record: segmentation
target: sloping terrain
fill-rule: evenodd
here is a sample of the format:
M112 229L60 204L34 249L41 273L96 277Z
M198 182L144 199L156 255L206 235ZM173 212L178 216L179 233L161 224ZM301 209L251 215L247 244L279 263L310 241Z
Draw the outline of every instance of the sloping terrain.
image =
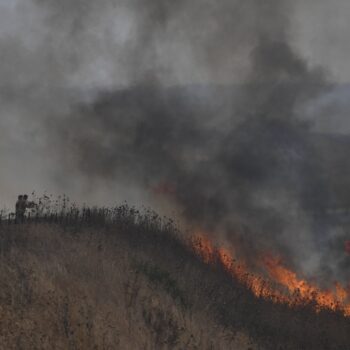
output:
M325 311L317 314L308 306L292 310L286 306L255 298L251 292L227 275L220 266L208 266L195 256L172 226L161 224L157 218L147 216L137 222L134 212L128 210L121 220L113 223L69 221L37 222L18 224L3 222L0 228L0 349L235 349L239 350L258 349L348 349L350 342L350 321L339 314Z
M207 305L196 304L195 295L188 295L175 278L182 278L181 284L186 284L185 277L181 277L184 266L188 271L187 277L196 278L194 270L187 264L177 263L174 256L151 256L152 251L143 250L140 246L135 252L122 240L107 236L99 229L85 229L81 232L67 231L56 225L39 224L39 225L15 225L1 228L0 301L0 349L164 349L255 349L241 331L237 333L220 325L211 317ZM156 262L159 258L166 259L162 267ZM160 254L157 248L154 253ZM171 274L168 269L174 269ZM197 279L198 287L201 281Z

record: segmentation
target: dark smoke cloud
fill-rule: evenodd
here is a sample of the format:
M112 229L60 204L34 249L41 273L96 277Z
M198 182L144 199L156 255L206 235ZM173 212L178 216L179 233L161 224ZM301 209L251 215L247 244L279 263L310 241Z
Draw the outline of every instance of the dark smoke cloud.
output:
M18 158L25 162L37 155L38 173L33 177L54 179L56 189L88 191L86 198L100 199L106 191L121 197L134 191L133 198L143 203L148 196L157 199L156 193L162 192L187 224L221 235L221 239L240 243L241 253L250 258L260 251L279 253L298 269L322 280L331 280L335 276L347 280L346 260L339 250L344 233L320 217L334 197L324 161L329 152L327 147L320 150L310 123L309 106L330 88L323 71L310 66L296 51L291 35L292 3L286 0L207 1L143 1L37 0L32 2L17 1L15 11L19 22L25 20L28 30L13 38L11 32L0 43L6 53L0 75L9 81L1 88L1 98L4 102L2 123L14 138L17 129L21 130L20 140L30 140L27 150L20 142Z
M75 112L63 129L59 139L65 139L67 148L64 154L72 154L71 164L79 164L82 171L88 177L108 178L135 182L150 190L159 183L169 183L176 188L176 202L182 207L184 216L189 220L213 229L222 226L228 227L239 220L255 234L257 229L262 232L264 244L270 245L290 224L291 219L286 206L289 201L302 210L323 206L324 186L318 172L314 151L308 140L307 128L294 114L299 99L303 100L306 94L320 89L323 80L313 72L309 72L302 61L295 57L285 43L272 43L270 48L263 42L264 47L255 49L256 68L261 75L280 74L281 78L263 79L250 83L238 92L213 89L210 95L221 95L225 93L236 97L239 107L225 123L225 128L215 127L209 123L221 110L200 111L189 101L188 92L178 88L165 89L158 85L146 85L100 95L93 104ZM273 71L266 56L270 54L274 63L278 72ZM281 54L277 48L287 51L280 61L273 56Z
M315 251L314 240L315 228L311 213L324 211L328 201L327 185L322 176L322 169L317 151L309 140L310 135L308 125L296 115L300 106L326 88L321 71L309 69L304 61L295 55L286 41L269 41L264 36L252 52L252 70L246 85L242 88L229 89L217 88L205 92L212 98L226 94L234 100L237 108L230 106L232 115L218 127L211 123L222 109L202 110L191 101L192 91L179 88L165 88L156 82L152 85L141 85L113 92L101 93L92 104L75 111L65 126L55 125L54 130L61 130L59 138L66 141L65 156L71 152L71 164L78 164L83 174L89 178L110 179L133 186L137 184L150 191L159 184L166 184L174 189L170 197L181 210L183 216L188 222L214 232L225 232L228 240L239 241L242 251L249 257L262 250L278 252L301 269L305 264L310 250Z

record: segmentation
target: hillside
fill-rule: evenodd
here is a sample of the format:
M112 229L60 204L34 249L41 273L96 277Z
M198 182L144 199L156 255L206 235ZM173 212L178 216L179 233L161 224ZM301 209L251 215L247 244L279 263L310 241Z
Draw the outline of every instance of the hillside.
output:
M316 314L309 305L294 309L268 301L255 298L251 292L227 275L220 266L208 266L195 255L171 222L164 223L153 213L140 214L132 209L122 207L118 209L117 221L109 222L98 216L85 221L73 216L66 220L53 217L20 224L2 222L0 229L0 310L1 314L0 349L235 349L239 350L258 349L349 349L350 320L337 313L325 311Z

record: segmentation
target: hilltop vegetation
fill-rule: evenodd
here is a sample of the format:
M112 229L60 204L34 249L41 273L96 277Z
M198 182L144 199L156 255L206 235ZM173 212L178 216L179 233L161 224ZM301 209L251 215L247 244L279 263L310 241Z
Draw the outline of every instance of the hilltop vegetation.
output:
M245 288L228 276L220 266L208 266L198 259L171 222L162 220L153 213L143 214L124 206L111 211L102 210L91 212L83 217L75 214L60 217L53 215L20 224L2 222L0 229L0 313L0 349L201 349L306 349L348 349L350 337L350 321L339 314L329 312L313 313L311 304L291 311L287 306L257 299Z

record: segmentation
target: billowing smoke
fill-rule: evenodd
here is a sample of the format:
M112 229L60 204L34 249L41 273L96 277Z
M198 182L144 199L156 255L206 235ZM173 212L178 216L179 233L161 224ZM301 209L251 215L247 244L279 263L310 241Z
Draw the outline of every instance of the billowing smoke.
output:
M294 267L322 281L331 281L335 278L345 281L349 278L348 258L341 249L345 233L333 226L327 216L329 208L337 199L325 161L330 152L314 133L310 106L331 88L322 69L313 67L297 52L292 39L292 1L274 0L217 1L213 2L194 1L84 0L67 1L37 0L33 2L17 1L12 10L31 30L12 39L11 34L0 43L9 57L1 76L9 75L9 82L2 87L5 119L14 123L11 131L26 125L26 133L19 138L34 140L29 152L40 154L39 169L45 164L46 178L53 180L57 189L72 189L77 183L81 190L90 192L86 198L99 198L101 188L121 198L123 193L131 193L142 203L148 195L175 208L187 225L210 232L238 245L247 259L262 251L280 254ZM18 75L10 69L25 65ZM21 153L23 163L29 158L27 153Z

